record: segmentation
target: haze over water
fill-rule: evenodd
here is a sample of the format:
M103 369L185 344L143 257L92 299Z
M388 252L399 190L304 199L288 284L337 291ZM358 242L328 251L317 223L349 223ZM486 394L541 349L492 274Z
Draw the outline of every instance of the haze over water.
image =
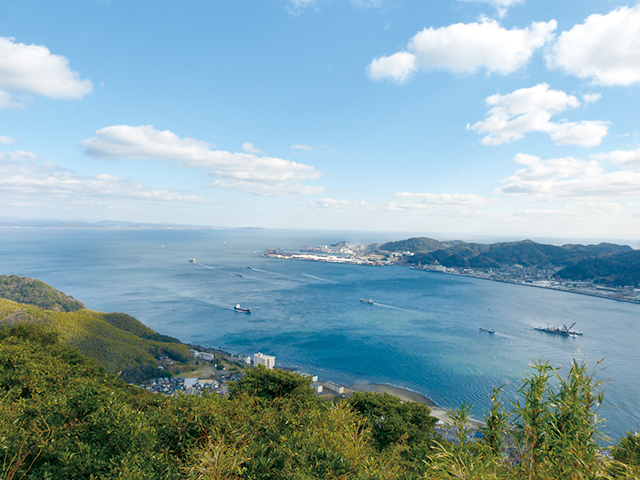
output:
M480 419L489 405L488 397L493 386L505 385L503 399L514 398L524 376L534 372L527 365L536 358L566 369L572 358L586 359L593 368L597 360L605 358L596 375L605 382L605 405L599 413L608 420L604 430L615 438L640 425L640 372L640 305L548 290L414 270L404 267L376 267L268 259L259 256L269 246L296 251L306 244L321 245L345 240L352 244L397 240L386 235L337 232L295 232L208 230L117 230L0 228L0 273L35 277L83 302L90 310L127 312L158 332L192 343L249 355L259 351L276 356L278 366L295 367L322 377L349 384L359 381L386 383L415 390L445 407L457 407L461 402L474 403L474 415ZM534 331L535 326L573 324L583 337L567 338ZM250 316L232 311L235 303L252 308ZM480 327L495 329L495 335L478 332ZM374 305L362 304L359 298L374 299Z

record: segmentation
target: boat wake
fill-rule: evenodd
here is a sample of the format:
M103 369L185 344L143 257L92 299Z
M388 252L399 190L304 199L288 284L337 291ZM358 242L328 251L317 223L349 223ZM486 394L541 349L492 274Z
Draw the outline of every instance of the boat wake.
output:
M199 266L206 269L216 270L219 268L211 266L200 263L195 263L195 265Z
M322 281L326 283L329 283L334 284L337 282L312 275L304 273L302 273L302 277L303 276L316 280Z
M419 313L423 313L418 311L400 307L384 304L377 302L374 303L374 304L381 307L396 310L410 312Z

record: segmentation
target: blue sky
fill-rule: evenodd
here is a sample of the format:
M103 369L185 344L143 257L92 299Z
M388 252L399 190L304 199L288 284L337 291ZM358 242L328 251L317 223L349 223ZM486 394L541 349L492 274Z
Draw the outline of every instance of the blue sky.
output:
M636 240L640 235L640 4L636 1L454 0L431 1L375 0L131 1L109 0L59 1L3 0L0 4L0 200L4 219L106 220L222 226L414 232L439 238L506 237Z

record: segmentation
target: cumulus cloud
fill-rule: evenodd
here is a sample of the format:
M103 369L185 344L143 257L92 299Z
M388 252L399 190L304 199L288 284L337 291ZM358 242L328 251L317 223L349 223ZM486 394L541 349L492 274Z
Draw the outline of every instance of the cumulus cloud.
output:
M242 150L248 153L259 155L264 155L265 152L260 149L256 147L251 143L249 142L245 142L242 146Z
M617 165L626 170L631 170L640 172L640 149L635 150L618 150L606 153L595 154L590 156L591 158L610 163L610 164Z
M86 154L94 158L117 159L145 159L171 162L185 168L194 168L204 171L206 175L223 180L211 185L223 188L236 188L258 194L257 186L262 184L264 194L275 195L278 187L282 188L282 195L290 195L296 188L300 191L304 191L303 186L294 186L300 181L320 178L320 172L312 166L277 158L265 157L258 157L253 154L237 153L211 149L209 143L191 138L182 138L170 131L159 131L149 125L136 127L124 125L117 125L104 128L96 131L96 136L80 142L80 146ZM243 188L249 184L252 188Z
M533 87L520 89L505 95L496 94L487 98L485 102L490 108L485 119L467 127L482 134L488 134L480 141L486 145L499 145L523 138L526 133L533 132L542 132L547 134L559 145L571 144L583 146L594 146L600 144L608 132L608 122L598 121L588 121L557 123L551 122L552 117L571 107L576 108L580 106L579 100L574 95L568 95L564 92L550 89L548 84L540 84Z
M495 191L499 194L514 195L524 195L533 200L552 201L574 199L593 199L598 198L606 200L623 197L632 198L640 198L640 172L622 171L606 172L596 160L582 160L571 157L543 160L535 155L519 154L514 158L514 162L526 167L517 171L512 175L500 181L505 185Z
M16 142L16 139L7 136L1 135L0 136L0 145L8 145L12 144Z
M368 76L374 80L390 79L402 83L418 69L430 70L435 69L447 70L456 73L474 73L483 68L488 73L505 75L514 72L526 65L535 51L553 38L553 32L557 27L557 21L532 23L528 28L507 30L494 20L484 18L479 22L464 24L460 23L438 28L426 28L414 36L408 43L406 51L399 52L374 59L368 67Z
M547 55L547 63L550 68L559 68L580 78L591 78L593 84L609 86L620 85L626 86L640 82L640 3L633 7L620 7L605 15L598 14L590 15L583 24L576 25L570 30L562 33Z
M416 58L414 54L407 52L398 52L389 56L377 58L373 60L367 69L367 73L370 79L375 80L380 80L389 78L399 83L402 83L411 77L416 72Z
M70 69L68 59L62 56L53 54L44 46L16 43L14 38L0 37L0 106L16 107L23 105L12 100L7 92L17 92L38 95L56 99L79 99L92 92L94 86L90 80L81 80L79 73Z
M105 202L132 201L199 203L208 202L203 197L188 195L178 191L170 191L150 188L113 175L103 174L95 176L83 176L42 160L37 154L25 151L12 151L8 152L0 152L0 188L12 201L33 204L59 203L64 202L86 205Z

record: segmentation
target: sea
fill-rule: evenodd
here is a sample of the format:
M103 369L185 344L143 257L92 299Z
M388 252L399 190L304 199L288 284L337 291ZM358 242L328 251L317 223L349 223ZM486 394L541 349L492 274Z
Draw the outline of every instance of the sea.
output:
M442 407L455 408L464 403L473 405L473 416L479 419L489 410L492 387L503 387L502 399L506 404L517 399L525 377L533 374L532 364L538 360L559 368L559 373L565 376L573 359L586 362L606 393L597 414L605 420L600 429L613 440L640 428L640 305L582 295L394 266L379 267L264 258L260 255L269 247L295 251L306 245L326 245L346 241L351 244L375 243L403 239L397 234L308 231L65 228L0 228L0 273L37 278L79 300L92 310L128 313L156 331L192 344L250 356L257 352L276 356L276 367L292 368L346 385L365 382L387 384L421 393ZM534 327L571 324L583 336L564 337L537 331ZM252 310L249 315L233 311L237 303ZM494 335L480 332L479 327L496 331ZM359 301L373 299L373 305Z

